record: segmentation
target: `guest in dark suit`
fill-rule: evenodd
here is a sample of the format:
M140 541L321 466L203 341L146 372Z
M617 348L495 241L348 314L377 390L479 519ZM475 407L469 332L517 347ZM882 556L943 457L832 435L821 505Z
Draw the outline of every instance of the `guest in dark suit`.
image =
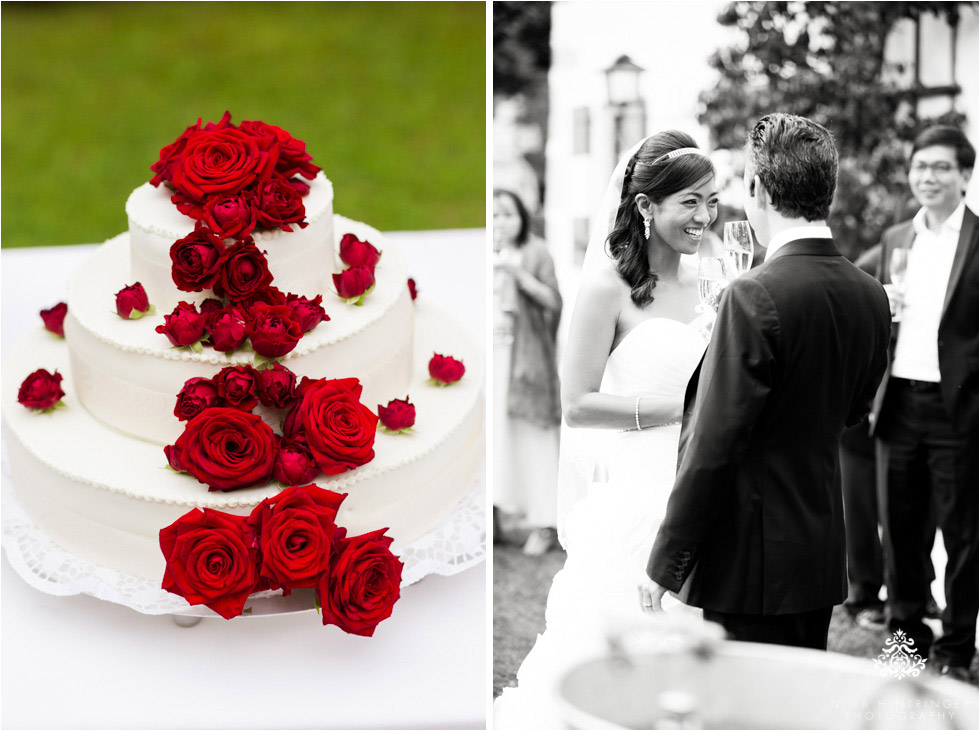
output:
M884 525L883 541L889 629L900 629L913 639L920 654L927 655L931 645L935 663L943 672L964 678L975 651L978 596L978 217L965 206L964 195L975 161L975 150L958 128L932 127L921 133L914 143L909 169L909 185L922 210L910 221L888 229L882 237L879 274L899 315L893 327L888 370L875 399L872 420L877 452L879 501ZM948 559L944 583L947 607L943 614L943 633L933 644L933 632L922 622L928 597L928 544L909 538L920 534L931 510L941 530ZM896 249L909 252L904 290L893 284L890 264Z
M689 604L703 607L705 619L721 623L735 639L825 649L832 608L846 598L845 543L838 449L843 429L864 419L886 366L889 325L888 299L881 285L842 256L825 223L836 186L837 154L829 131L802 117L772 113L756 123L747 145L746 213L759 241L767 247L766 262L730 283L724 291L709 346L687 389L676 481L647 566L648 577L639 582L641 602L656 612L667 589Z

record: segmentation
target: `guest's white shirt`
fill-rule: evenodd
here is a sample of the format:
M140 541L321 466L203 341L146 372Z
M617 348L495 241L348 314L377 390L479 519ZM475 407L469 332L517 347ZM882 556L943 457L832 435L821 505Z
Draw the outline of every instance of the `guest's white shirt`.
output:
M914 239L909 253L904 301L892 369L892 376L906 379L936 382L940 381L938 353L938 328L953 261L965 212L965 203L961 203L942 225L938 234L928 229L925 218L926 210L922 208L913 219Z
M774 235L770 241L766 249L765 260L771 258L775 251L791 241L810 238L821 238L832 239L832 234L830 228L826 226L801 226L788 229Z

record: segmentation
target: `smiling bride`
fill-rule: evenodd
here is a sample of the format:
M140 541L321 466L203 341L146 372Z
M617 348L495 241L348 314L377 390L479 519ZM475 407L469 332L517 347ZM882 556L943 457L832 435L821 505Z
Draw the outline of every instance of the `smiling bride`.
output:
M637 584L673 486L685 388L703 354L714 313L698 314L697 255L707 228L717 217L718 197L713 164L690 136L674 130L647 137L625 156L613 174L591 238L569 332L562 376L563 425L559 485L559 534L568 556L550 591L546 611L547 626L517 673L518 688L507 688L493 706L495 728L552 728L558 725L548 701L557 676L575 662L605 649L607 632L636 625L644 619L637 598ZM667 612L698 613L674 600Z

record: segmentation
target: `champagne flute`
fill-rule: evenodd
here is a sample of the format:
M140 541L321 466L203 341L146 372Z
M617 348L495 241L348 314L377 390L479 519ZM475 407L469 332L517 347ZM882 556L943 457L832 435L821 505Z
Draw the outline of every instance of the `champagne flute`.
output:
M897 292L904 297L907 281L908 257L909 251L905 248L896 248L891 251L889 259L889 274L891 282L894 286ZM900 302L896 307L894 320L899 321L901 317L902 304Z
M703 305L717 312L722 291L728 283L730 267L725 257L702 257L699 264L698 281L699 296Z
M734 265L736 276L744 273L750 269L753 261L754 247L751 229L748 220L726 222L724 228L724 246L726 253L732 261Z

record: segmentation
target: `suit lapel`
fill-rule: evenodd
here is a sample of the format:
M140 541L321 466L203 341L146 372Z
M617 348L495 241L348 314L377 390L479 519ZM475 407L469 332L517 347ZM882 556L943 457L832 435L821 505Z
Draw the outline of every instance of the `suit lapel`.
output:
M965 264L971 249L977 245L977 236L978 218L971 210L966 209L956 250L951 269L940 319L940 327L945 318L953 295L965 269Z

